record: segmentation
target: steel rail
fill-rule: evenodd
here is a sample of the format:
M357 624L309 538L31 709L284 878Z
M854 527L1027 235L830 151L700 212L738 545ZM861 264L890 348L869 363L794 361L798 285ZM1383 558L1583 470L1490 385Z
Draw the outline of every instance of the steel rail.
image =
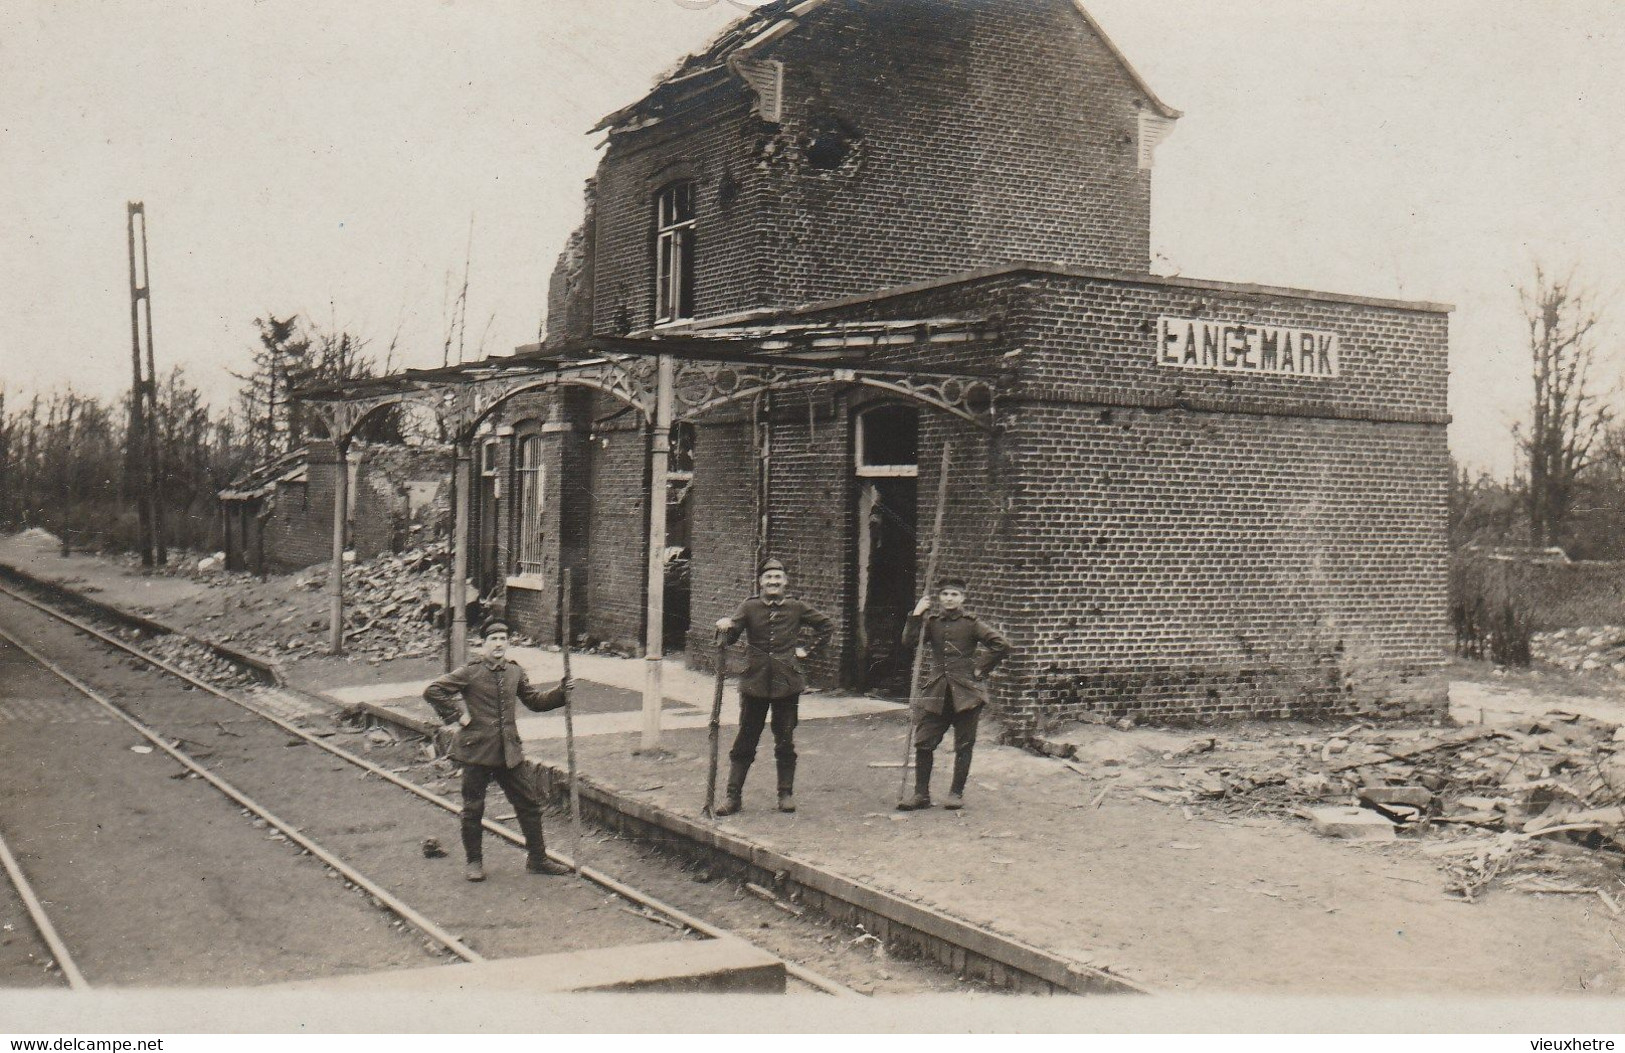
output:
M0 861L24 903L37 929L51 951L71 989L88 990L90 986L74 962L65 944L59 936L4 838L0 835Z
M222 778L210 771L187 754L173 746L151 728L1 627L0 636L58 677L126 723L154 745L238 804L254 813L302 848L366 892L393 912L469 963L487 960L456 937L330 852Z
M0 584L0 594L22 603L191 684L197 688L240 707L315 746L453 814L460 814L461 805L321 738L263 708L223 690L89 624ZM860 992L762 948L736 934L708 923L589 866L577 867L574 858L548 848L546 855L576 870L580 876L607 890L666 916L707 938L740 940L784 963L787 974L799 981L831 995L857 998ZM481 821L484 829L518 847L524 847L523 836L487 818Z

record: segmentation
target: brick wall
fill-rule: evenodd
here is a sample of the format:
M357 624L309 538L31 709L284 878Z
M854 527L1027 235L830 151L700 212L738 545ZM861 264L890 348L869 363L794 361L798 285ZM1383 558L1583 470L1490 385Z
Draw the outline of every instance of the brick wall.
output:
M1180 411L1100 410L1052 404L1026 407L1008 437L1021 470L1012 497L1015 529L1007 547L1005 587L1028 610L1012 622L1018 654L1010 675L1027 689L1006 703L1009 713L1025 721L1080 712L1186 719L1357 712L1369 705L1406 707L1411 700L1406 678L1422 678L1442 665L1446 643L1443 518L1449 465L1442 427Z
M272 502L272 510L264 526L265 561L272 572L286 572L330 561L332 540L332 503L334 498L336 454L331 444L319 441L310 443L305 483L278 483ZM368 476L365 457L359 457L352 478L355 484L349 526L348 547L355 550L358 561L392 550L395 501L387 486Z
M653 319L653 202L658 189L675 179L695 179L698 232L696 303L699 318L814 301L1028 258L1139 270L1149 267L1150 174L1138 167L1138 117L1146 97L1067 0L892 0L884 5L827 5L759 57L784 62L784 114L780 124L761 121L743 84L726 84L695 108L647 129L615 135L597 174L593 283L595 331L621 332L649 327Z
M778 394L773 401L766 555L782 560L791 575L791 593L837 620L837 631L823 651L811 657L804 666L810 683L818 687L839 683L851 658L852 552L854 534L852 488L851 428L844 395L831 386Z
M691 499L693 528L691 535L691 619L687 647L690 666L713 669L715 620L732 614L741 600L755 592L755 547L757 530L756 483L751 417L747 411L724 416L720 412L697 423L694 478Z
M593 423L582 472L583 484L571 494L585 520L583 535L585 539L582 627L592 638L629 653L642 652L645 591L645 540L647 533L647 430L636 413L621 413L625 406L605 395L593 399Z

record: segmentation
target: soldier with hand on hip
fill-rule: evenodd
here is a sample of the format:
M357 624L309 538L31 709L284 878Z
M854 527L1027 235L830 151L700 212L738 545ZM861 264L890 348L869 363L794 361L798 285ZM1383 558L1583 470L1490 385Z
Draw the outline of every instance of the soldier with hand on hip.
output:
M835 629L830 618L811 606L786 594L788 575L782 562L771 558L760 565L759 594L744 601L732 617L719 619L716 626L730 645L744 635L747 643L747 668L740 682L741 711L738 734L729 753L730 770L723 804L714 813L724 817L740 812L743 785L755 755L763 727L771 713L778 781L778 807L781 812L796 811L793 793L796 759L794 732L798 722L798 704L805 682L800 662L826 643ZM801 647L803 629L811 631L813 640Z
M522 666L507 658L508 626L495 620L485 626L483 652L478 658L430 683L422 694L448 729L456 728L449 757L462 765L461 835L466 859L465 878L470 881L484 881L482 842L485 801L490 782L495 781L512 804L527 844L527 870L532 874L559 875L571 873L570 868L546 857L539 797L524 770L522 748L516 725L518 703L538 713L564 707L568 681L562 681L549 692L532 687Z
M927 662L919 697L911 701L915 763L915 789L913 795L896 806L908 812L932 807L929 786L936 749L951 726L954 733L954 769L950 791L944 802L945 809L961 809L980 715L988 699L987 677L1010 652L1010 645L1000 633L964 608L967 584L962 578L946 577L940 583L938 594L940 612L930 613L931 597L922 598L907 620L902 643L908 651L919 645L923 628Z

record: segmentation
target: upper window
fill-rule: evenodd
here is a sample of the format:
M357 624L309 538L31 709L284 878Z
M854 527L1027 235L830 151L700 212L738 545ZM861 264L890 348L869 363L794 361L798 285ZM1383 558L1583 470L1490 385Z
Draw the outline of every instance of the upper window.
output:
M657 199L656 258L656 324L669 323L692 318L694 311L695 191L693 181L672 183L660 191Z

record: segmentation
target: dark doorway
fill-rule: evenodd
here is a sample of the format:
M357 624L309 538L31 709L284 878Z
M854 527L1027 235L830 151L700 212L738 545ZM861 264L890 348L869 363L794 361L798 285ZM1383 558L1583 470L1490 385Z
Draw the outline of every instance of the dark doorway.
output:
M891 697L906 697L911 663L900 642L905 621L916 600L918 416L912 407L885 405L863 411L857 418L855 435L857 488L857 546L856 633L858 688Z

